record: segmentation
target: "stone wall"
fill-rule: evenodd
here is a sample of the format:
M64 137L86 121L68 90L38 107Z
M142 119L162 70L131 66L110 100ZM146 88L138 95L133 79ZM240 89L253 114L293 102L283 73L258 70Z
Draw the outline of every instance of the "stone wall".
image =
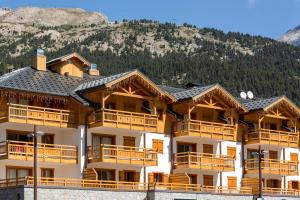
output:
M43 187L38 189L38 199L45 200L241 200L239 199L248 200L252 200L254 199L252 195L220 195L216 194L196 193L193 192L189 193L183 193L168 191L151 191L147 192L137 191L111 191L96 189L69 188L57 188ZM19 187L4 189L0 189L0 200L33 200L33 187L23 187ZM265 197L265 200L295 200L300 198L298 197L274 197Z

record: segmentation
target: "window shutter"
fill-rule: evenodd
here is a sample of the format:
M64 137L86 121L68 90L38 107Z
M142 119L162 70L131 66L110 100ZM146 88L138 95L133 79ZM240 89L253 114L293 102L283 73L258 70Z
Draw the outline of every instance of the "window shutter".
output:
M119 171L119 181L125 181L125 172L123 171Z
M169 181L169 175L167 174L163 174L163 183L168 183Z
M134 182L135 181L136 182L140 182L140 172L135 172Z
M163 153L163 140L153 139L152 142L152 149L157 152L159 153Z
M298 153L290 153L290 160L294 162L298 162Z
M267 181L267 186L268 188L272 188L272 180L270 179L268 180Z
M236 156L236 147L227 147L227 155L233 157L235 160Z
M154 181L154 173L148 173L148 181L149 183L153 183Z
M292 181L288 181L288 189L292 189Z

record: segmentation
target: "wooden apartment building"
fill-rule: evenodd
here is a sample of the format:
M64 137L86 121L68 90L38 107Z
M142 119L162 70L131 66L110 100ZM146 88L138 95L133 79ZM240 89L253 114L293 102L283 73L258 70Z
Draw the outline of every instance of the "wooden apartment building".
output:
M185 88L176 88L163 85L157 85L138 70L134 70L106 77L101 75L96 66L76 53L67 55L48 61L42 50L37 50L33 56L31 65L11 72L0 77L0 180L0 186L8 186L15 183L32 184L33 166L33 145L32 138L27 136L34 131L44 132L38 139L38 164L39 184L64 186L78 184L82 187L96 187L111 189L146 189L151 186L157 189L225 193L256 193L258 185L258 161L257 152L259 148L264 152L262 164L263 193L271 194L299 195L300 188L299 163L299 127L300 109L286 97L258 98L250 100L239 99L233 96L220 85L199 86L190 84Z

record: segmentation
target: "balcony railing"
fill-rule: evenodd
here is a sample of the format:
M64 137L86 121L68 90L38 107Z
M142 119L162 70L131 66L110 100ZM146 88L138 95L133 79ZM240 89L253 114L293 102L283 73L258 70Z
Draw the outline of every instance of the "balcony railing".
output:
M48 144L44 144L38 143L38 162L53 162L57 163L76 164L77 160L78 151L76 146L58 145ZM0 159L19 160L25 161L29 161L33 160L34 156L34 152L33 143L31 142L8 141L5 141L0 143Z
M91 126L106 126L118 128L124 128L132 130L153 131L157 132L158 126L158 116L156 115L133 112L124 111L108 109L103 109L105 110L99 110L94 112L89 118L90 127Z
M0 111L0 119L10 122L24 123L38 125L46 126L67 127L74 127L76 126L76 122L74 114L68 110L55 109L42 107L32 106L17 104L9 104L1 106Z
M262 164L261 162L262 169L262 173L267 174L286 175L298 175L298 162L292 161L281 160L271 159L262 159ZM259 168L259 164L258 159L249 159L247 160L246 161L246 167L245 169L247 173L257 173Z
M185 120L185 121L177 123L177 128L175 131L175 136L196 136L214 139L223 140L228 140L235 141L236 139L237 131L235 126L233 125L219 123L195 120Z
M289 189L273 188L263 188L262 191L264 195L274 195L291 196L300 196L300 190Z
M235 187L213 186L205 186L198 184L190 184L168 183L148 183L132 182L114 181L92 180L75 179L63 178L44 178L42 177L37 180L39 186L50 186L72 188L91 188L96 189L119 190L132 190L136 191L139 190L143 191L150 190L167 190L185 192L189 192L193 191L198 192L212 193L227 194L252 194L252 189L248 187L243 187L239 188ZM24 185L33 185L33 177L24 177L26 178L14 179L6 179L0 180L0 188L10 187Z
M175 163L176 168L183 168L188 169L186 168L195 169L211 170L224 171L234 171L235 165L235 161L234 157L223 155L209 154L205 153L189 152L185 152L183 153L176 153L175 156Z
M114 145L97 145L95 146L89 146L88 149L88 158L90 163L99 162L103 162L119 164L141 165L146 166L156 166L157 164L157 152L156 152L151 149L142 148L138 147L120 146Z
M265 129L259 129L257 130L253 130L249 131L245 138L247 143L250 144L254 143L263 144L275 145L279 146L294 147L298 147L299 141L299 133L285 131L281 131Z

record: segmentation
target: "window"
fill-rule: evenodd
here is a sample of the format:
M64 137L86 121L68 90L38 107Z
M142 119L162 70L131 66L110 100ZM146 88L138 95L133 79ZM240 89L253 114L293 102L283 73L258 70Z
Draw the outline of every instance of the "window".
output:
M177 153L190 152L196 152L196 144L190 143L178 143L177 146Z
M23 178L27 176L32 176L32 168L17 167L9 166L8 168L7 166L6 173L6 178L9 179L16 179Z
M158 109L157 112L158 116L158 120L163 120L163 117L164 113L163 109Z
M151 172L153 173L148 173L148 182L151 183L157 182L162 183L168 183L169 181L169 175L167 174L165 174L161 172Z
M157 152L159 153L163 153L163 140L153 139L152 142L152 149Z
M42 143L47 144L54 144L54 135L52 134L46 134L42 136Z
M139 182L140 180L140 176L139 178L140 172L133 171L129 171L123 170L125 171L119 171L119 181L134 182Z
M41 174L42 180L44 180L53 181L54 175L54 169L52 168L41 168Z
M135 137L124 136L123 139L123 144L124 146L135 147Z
M236 156L236 148L234 147L227 147L227 155L233 157L235 160Z
M197 184L197 175L195 174L190 174L188 175L190 179L190 184Z
M269 159L273 159L277 160L278 158L278 152L276 151L269 151Z
M270 126L270 130L277 130L277 124L271 123Z
M280 181L276 179L271 179L267 180L267 187L270 188L281 188L281 181Z
M206 154L213 154L213 145L209 144L203 144L203 153Z
M213 175L203 175L203 185L206 186L213 186Z
M113 181L115 180L115 170L107 169L97 169L98 179L98 180L102 180Z
M116 144L115 143L115 136L106 135L94 134L92 136L92 145L95 146L103 144L112 145Z
M154 173L154 182L157 182L162 183L163 181L163 173Z
M28 137L29 132L25 132L10 130L8 131L7 132L7 140L15 141L26 142L32 142L32 137Z

